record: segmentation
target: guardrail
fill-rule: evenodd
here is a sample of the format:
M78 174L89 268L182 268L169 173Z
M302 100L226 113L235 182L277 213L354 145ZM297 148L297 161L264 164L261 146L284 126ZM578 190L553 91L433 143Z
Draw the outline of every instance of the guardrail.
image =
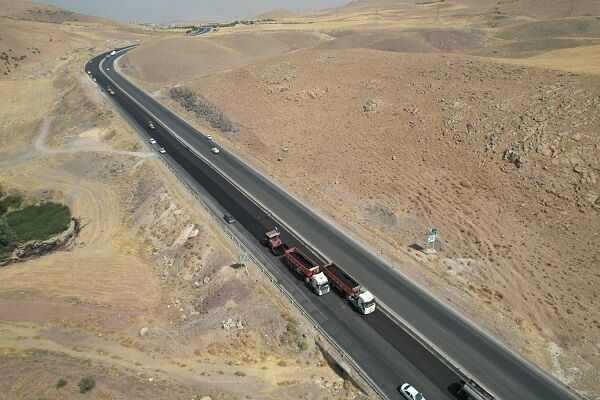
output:
M384 399L388 398L383 391L353 359L342 348L327 332L323 330L317 322L312 317L294 298L292 294L288 291L268 269L251 251L250 249L243 244L229 228L228 226L221 221L219 216L215 215L214 211L206 203L176 170L162 157L159 157L165 166L174 174L187 190L191 192L194 197L209 214L212 218L219 226L239 248L248 253L249 257L279 290L290 302L310 323L341 355L370 387L379 395Z

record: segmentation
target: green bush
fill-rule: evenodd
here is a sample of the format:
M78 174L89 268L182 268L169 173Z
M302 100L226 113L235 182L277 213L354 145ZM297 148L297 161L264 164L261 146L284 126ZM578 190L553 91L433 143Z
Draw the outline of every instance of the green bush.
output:
M67 385L67 381L65 379L61 378L57 381L56 386L57 388L61 388Z
M1 217L7 212L8 208L4 202L2 201L0 201L0 217Z
M85 393L89 391L95 387L95 380L90 376L85 376L79 381L78 385L80 393Z
M16 245L17 241L17 236L8 224L4 221L0 219L0 258L4 254L12 252L12 251Z
M69 208L64 205L52 202L48 202L40 205L31 205L19 210L10 212L5 216L5 220L8 225L15 233L18 241L23 242L31 240L44 240L67 229L70 222L71 216Z
M5 197L2 201L3 204L8 208L16 209L20 207L22 203L23 199L22 196L15 194L11 195L9 195Z

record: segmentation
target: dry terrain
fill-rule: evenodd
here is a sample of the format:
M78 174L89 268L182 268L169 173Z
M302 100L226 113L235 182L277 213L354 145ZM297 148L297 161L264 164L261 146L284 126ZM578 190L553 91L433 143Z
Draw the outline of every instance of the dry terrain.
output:
M600 80L598 62L600 35L600 3L592 1L554 1L552 7L542 7L539 1L448 1L430 4L386 1L357 1L345 7L283 22L226 28L201 37L164 39L146 43L121 59L122 70L177 111L305 201L378 251L395 266L589 399L600 399L600 306L600 238L596 229L600 224ZM202 96L239 129L235 133L218 131L170 98L170 87L178 84ZM430 226L439 227L438 255L428 257L418 251ZM294 46L266 51L259 44L288 41L294 36ZM185 57L172 57L163 64L154 61L162 51L181 54Z
M77 383L84 376L92 376L97 386L85 397L103 399L193 399L274 398L356 398L362 395L330 368L315 343L316 335L277 293L256 267L236 268L237 248L122 118L83 70L85 63L96 54L137 39L152 40L160 36L137 29L24 2L2 2L2 11L10 11L9 18L0 17L0 52L28 56L17 62L11 58L0 79L0 182L5 190L31 198L63 202L84 225L73 248L0 268L0 399L79 398ZM67 381L63 388L56 384L60 378Z

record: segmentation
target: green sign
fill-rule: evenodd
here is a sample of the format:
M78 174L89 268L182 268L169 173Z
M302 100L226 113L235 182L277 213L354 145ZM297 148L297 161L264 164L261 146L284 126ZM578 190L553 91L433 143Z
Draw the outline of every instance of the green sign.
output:
M430 228L428 231L428 236L427 240L428 244L432 244L435 243L436 238L437 234L437 228Z
M243 265L248 261L249 257L249 253L247 252L243 252L239 254L239 258L238 258L240 266L241 265Z

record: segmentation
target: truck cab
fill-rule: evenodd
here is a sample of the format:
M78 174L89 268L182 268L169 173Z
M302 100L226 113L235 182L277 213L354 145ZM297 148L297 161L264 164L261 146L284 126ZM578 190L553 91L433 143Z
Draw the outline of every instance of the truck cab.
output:
M369 314L375 311L376 306L376 302L375 298L370 291L365 291L359 295L357 301L357 307L362 314Z
M316 294L320 296L325 294L329 292L330 288L329 281L322 271L319 273L315 274L310 277L307 282L312 289Z

